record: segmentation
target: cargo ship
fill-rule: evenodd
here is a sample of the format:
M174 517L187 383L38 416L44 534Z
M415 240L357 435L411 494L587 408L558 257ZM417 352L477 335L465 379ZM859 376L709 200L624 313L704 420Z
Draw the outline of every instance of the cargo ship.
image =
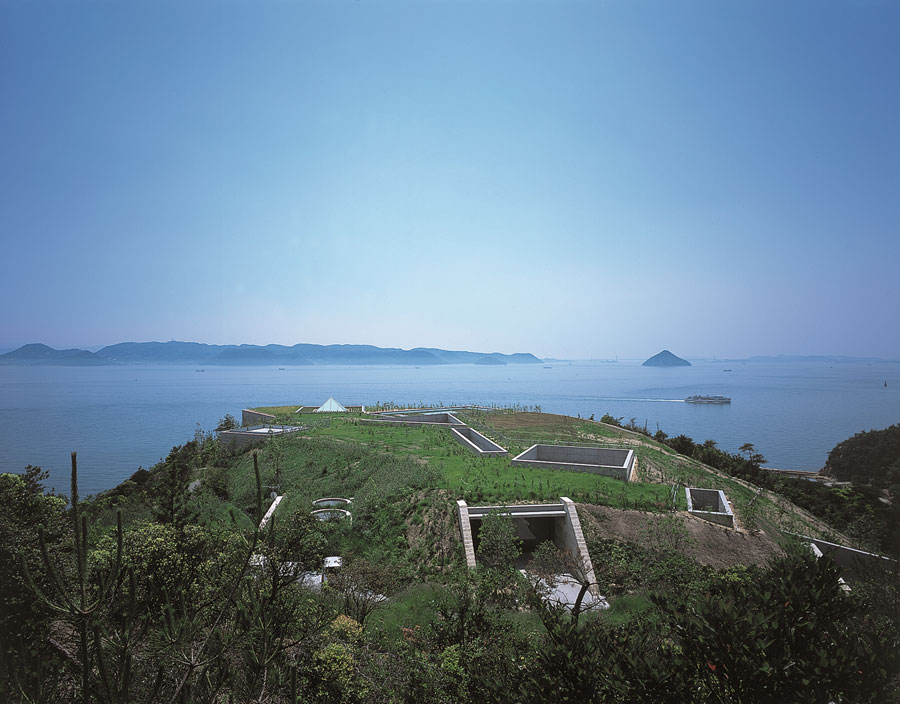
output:
M731 404L731 398L719 395L710 396L696 395L692 395L683 400L688 403L715 404Z

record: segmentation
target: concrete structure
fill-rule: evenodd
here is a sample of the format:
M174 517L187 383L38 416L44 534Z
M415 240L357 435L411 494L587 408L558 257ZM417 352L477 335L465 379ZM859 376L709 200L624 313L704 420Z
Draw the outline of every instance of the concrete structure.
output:
M348 519L352 522L352 515L350 511L338 508L322 508L311 512L312 515L318 520L326 521Z
M635 462L633 450L613 448L564 446L535 444L511 460L512 466L542 468L583 472L608 476L628 482Z
M581 584L588 583L593 596L599 598L594 571L574 504L568 497L560 497L560 504L530 504L507 506L479 506L469 507L465 501L458 500L458 516L467 565L471 568L475 567L481 521L489 514L496 511L511 518L517 533L523 544L523 555L526 563L538 545L549 540L563 553L568 553L572 558L572 571Z
M482 434L467 426L450 427L453 437L462 445L472 452L480 456L508 456L508 451Z
M280 495L276 497L259 524L259 530L261 531L266 525L274 514L276 510L286 495Z
M703 519L729 527L734 528L734 515L723 491L714 489L686 488L687 509L689 513Z
M378 424L411 425L446 426L454 426L458 427L466 425L450 413L429 413L409 415L405 414L385 415L378 416L377 418L363 419L359 422Z
M275 421L275 416L273 415L249 409L242 409L241 414L242 414L241 423L242 426L248 426L272 423Z
M871 575L877 575L885 571L890 570L896 573L900 570L900 565L893 559L873 553L864 551L833 543L816 538L790 533L796 537L810 544L817 556L826 555L840 568L844 577L851 582L857 581Z
M312 502L315 509L336 508L346 508L352 505L352 499L337 497L327 497L318 499Z
M224 431L219 434L219 440L224 450L231 452L240 451L263 442L273 436L283 434L295 432L303 428L296 426L273 425L259 425L233 430Z

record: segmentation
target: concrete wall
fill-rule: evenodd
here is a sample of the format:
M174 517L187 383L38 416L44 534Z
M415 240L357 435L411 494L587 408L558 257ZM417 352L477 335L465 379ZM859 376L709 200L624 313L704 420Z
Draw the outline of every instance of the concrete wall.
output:
M352 521L352 514L348 510L337 508L325 508L311 511L311 514L318 520L326 521L348 519Z
M241 414L242 414L241 425L246 426L261 424L271 423L275 421L275 416L270 414L260 412L247 409L242 409Z
M557 529L558 538L556 544L558 548L575 556L581 566L580 573L574 575L582 584L586 583L590 584L590 592L599 599L599 590L593 566L586 544L575 506L573 501L566 497L561 497L567 513L567 518Z
M445 413L437 414L407 415L385 416L376 418L364 419L360 421L364 423L385 424L425 425L440 426L464 426L464 424L451 414Z
M458 500L458 515L459 523L467 567L473 570L476 566L474 544L466 501Z
M534 467L583 472L608 476L625 481L629 480L634 462L634 454L632 450L609 448L593 448L547 445L534 445L510 461L513 466Z
M466 426L459 427L451 427L451 433L456 440L470 451L480 456L507 456L509 452L485 436L471 428Z
M840 567L844 576L852 582L864 578L869 575L878 575L886 570L898 571L898 564L890 558L825 541L820 539L797 535L797 537L809 542L834 561L836 565Z
M734 528L734 515L724 493L720 490L696 488L685 488L688 509L689 513L705 520Z
M254 426L233 430L223 431L219 433L219 439L221 447L228 452L237 452L262 443L269 439L272 435L264 430L270 427L274 429L279 429L283 432L278 434L294 432L302 428L291 426L263 426Z
M327 497L318 499L312 502L315 509L321 509L333 507L343 508L347 508L352 504L352 500L350 499L338 497Z
M562 552L570 554L574 559L573 576L582 582L591 584L590 592L599 598L594 570L574 504L568 497L561 497L559 504L538 504L507 506L490 506L468 507L465 501L458 500L458 516L465 551L467 566L473 569L476 565L476 550L481 519L493 510L510 515L518 536L523 542L523 553L530 553L542 542L549 540Z

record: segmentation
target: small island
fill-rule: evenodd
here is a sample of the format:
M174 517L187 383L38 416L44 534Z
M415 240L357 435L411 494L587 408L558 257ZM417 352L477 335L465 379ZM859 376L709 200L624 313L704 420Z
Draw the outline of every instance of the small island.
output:
M690 362L675 355L668 350L664 350L643 362L642 366L658 367L692 366Z

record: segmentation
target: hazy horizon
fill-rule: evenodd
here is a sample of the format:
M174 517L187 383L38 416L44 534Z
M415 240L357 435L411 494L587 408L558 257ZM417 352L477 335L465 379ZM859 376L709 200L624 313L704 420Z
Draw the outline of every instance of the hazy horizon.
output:
M222 344L347 344L518 352L568 359L644 359L664 349L692 360L786 354L898 358L900 330L890 312L900 300L900 91L891 88L900 73L900 2L627 2L427 3L369 1L325 3L183 3L5 2L0 5L0 238L0 294L5 298L0 349L38 341L57 348L172 339Z
M264 346L270 344L282 344L289 347L296 344L349 345L369 345L363 342L329 343L309 343L305 341L292 343L255 343L237 342L207 343L201 340L122 340L106 345L50 345L44 342L36 341L16 345L0 344L0 354L17 349L27 344L47 344L55 349L79 349L94 352L108 346L121 343L180 342L216 345L253 345ZM900 361L900 357L882 357L867 355L830 354L817 352L801 353L751 353L734 356L722 356L718 355L708 356L674 352L669 350L680 357L697 361L738 361L755 357L824 357L829 358L868 359L878 361ZM557 359L561 361L584 362L643 361L663 350L658 350L643 356L626 356L615 354L610 357L564 357L538 354L528 349L464 349L460 347L443 347L438 349L461 351L508 354L519 353L531 353L542 359ZM402 348L395 345L385 345L384 348L408 350L418 348L435 348L435 345L417 345L412 347ZM184 363L193 366L189 361ZM279 364L289 364L284 361Z

